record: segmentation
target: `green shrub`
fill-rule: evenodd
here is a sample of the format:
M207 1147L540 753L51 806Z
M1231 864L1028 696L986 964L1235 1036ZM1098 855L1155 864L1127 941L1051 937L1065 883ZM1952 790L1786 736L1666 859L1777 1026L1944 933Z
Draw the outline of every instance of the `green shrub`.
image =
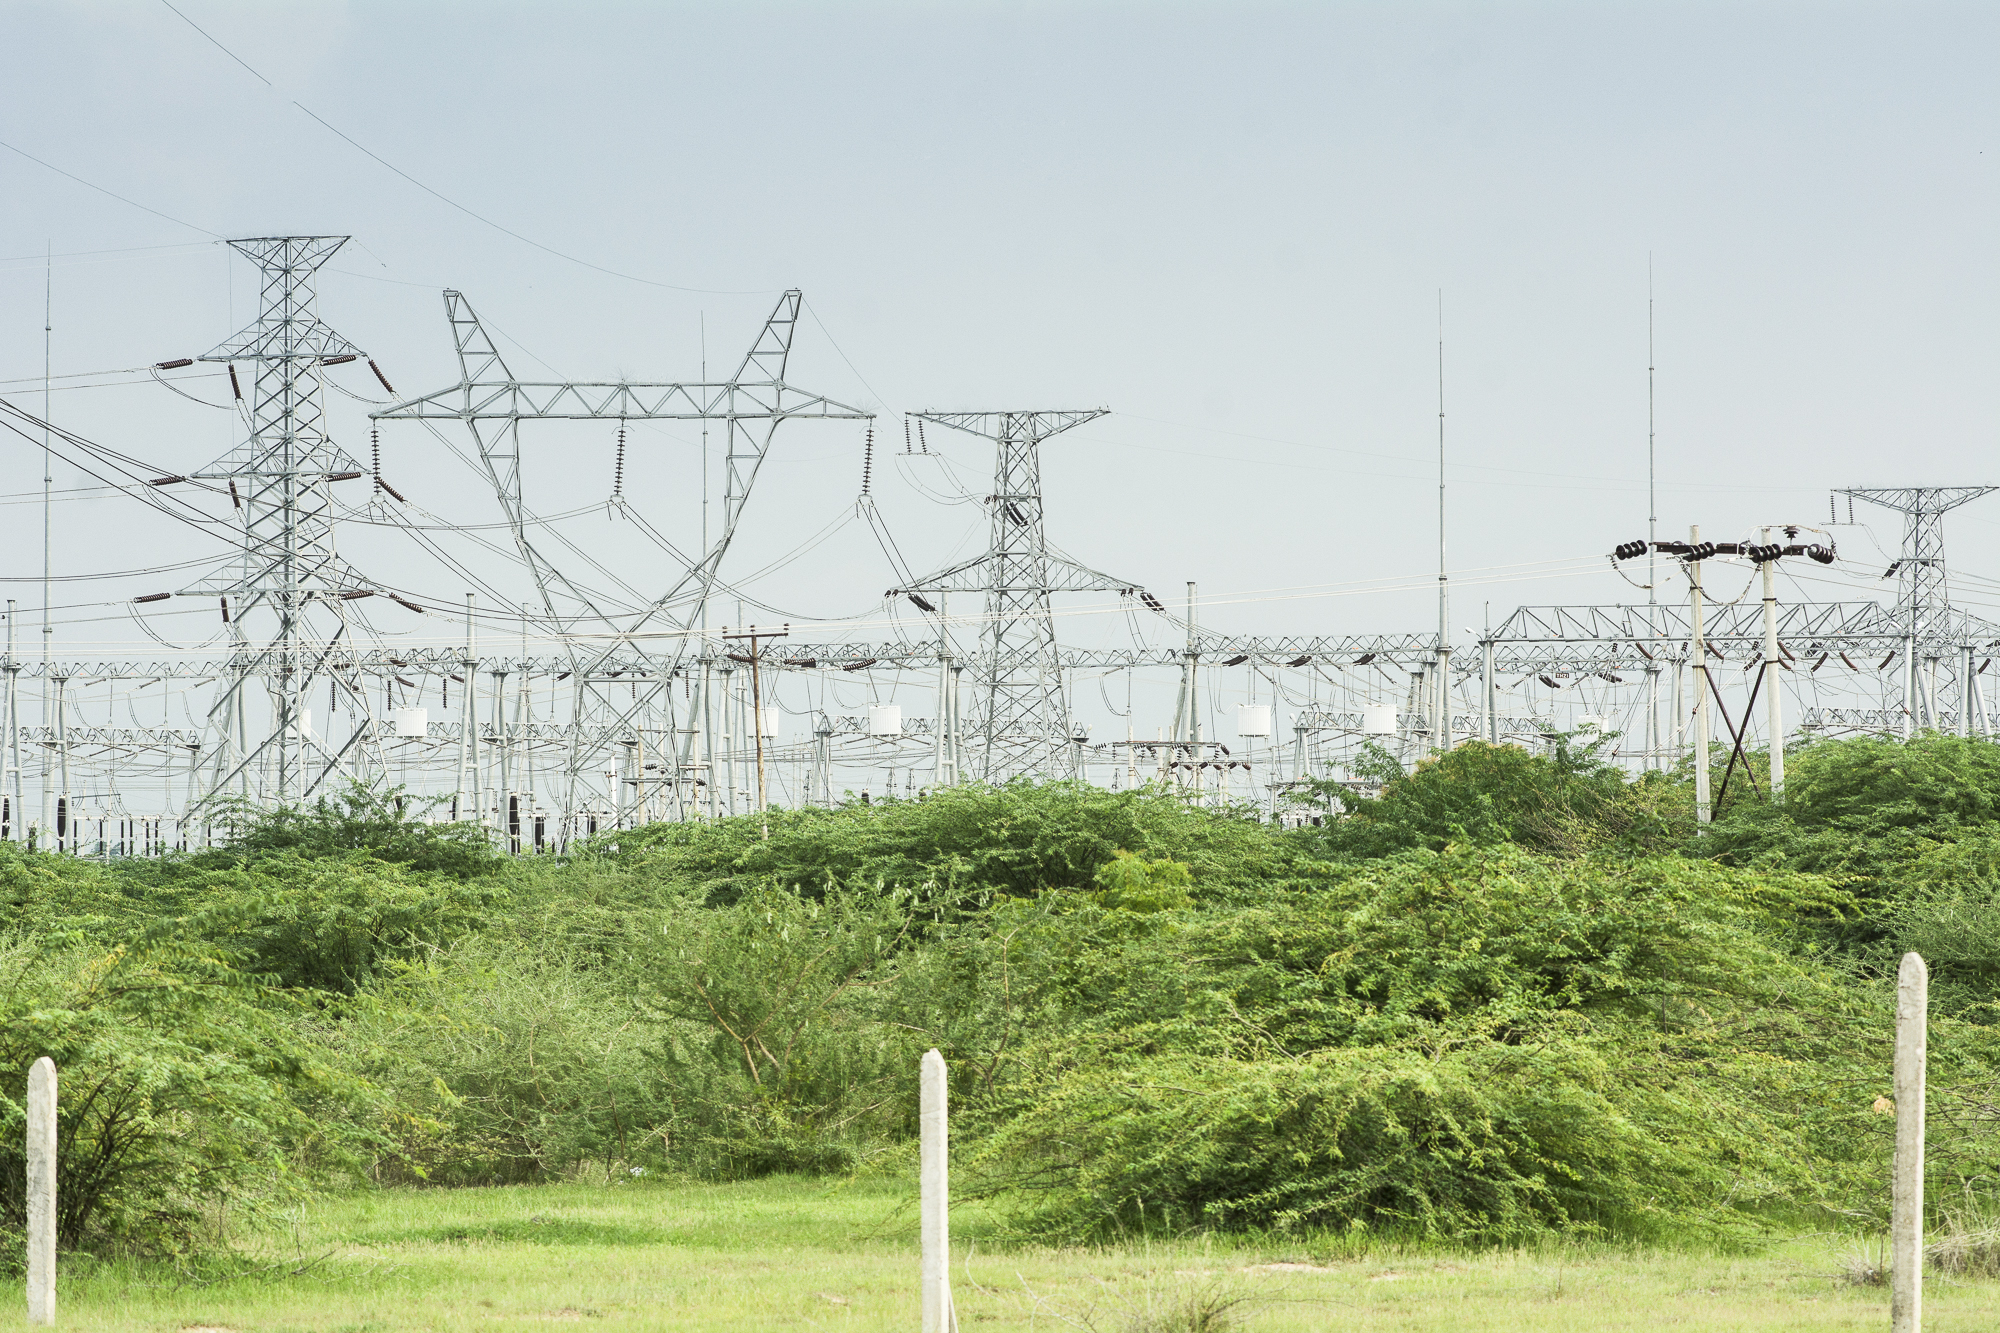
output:
M529 1181L559 1177L594 1162L608 1171L665 1162L672 1148L672 1107L659 1072L657 1027L643 1019L632 979L558 955L524 954L499 941L473 935L393 970L376 985L341 1031L340 1040L354 1071L393 1096L393 1118L386 1130L397 1147L377 1168L380 1179L413 1177L443 1184Z
M974 1180L1011 1203L1024 1231L1068 1240L1153 1224L1210 1227L1368 1225L1492 1239L1574 1227L1629 1235L1688 1225L1726 1225L1762 1204L1819 1202L1858 1168L1865 1102L1846 1086L1886 1052L1886 994L1790 956L1772 937L1793 913L1837 907L1839 897L1811 879L1758 877L1668 857L1645 862L1552 862L1507 847L1409 854L1360 869L1311 894L1248 911L1168 913L1142 919L1084 908L1045 917L1034 930L1064 933L1066 947L1022 948L1013 978L1023 1012L1039 1016L1005 1074L968 1109Z
M24 1226L24 1099L27 1067L46 1054L59 1070L59 1245L100 1252L181 1253L199 1244L223 1213L258 1209L355 1160L367 1143L373 1093L329 1064L306 1011L270 997L210 946L169 936L141 935L104 949L13 934L0 939L0 1229Z
M883 1016L904 952L911 947L919 921L916 893L873 886L828 885L818 897L769 884L746 890L719 909L688 906L663 915L647 947L634 955L647 1009L668 1026L661 1054L692 1164L725 1174L754 1175L790 1170L823 1171L850 1167L867 1148L910 1126L908 1097L924 1042Z
M1187 864L1198 892L1214 894L1245 888L1281 871L1287 856L1279 831L1247 817L1192 808L1177 795L1155 790L1109 792L1079 783L1033 783L1023 780L995 787L975 785L948 788L915 800L770 813L768 839L760 816L713 823L659 824L605 838L620 859L717 903L771 881L815 893L827 882L848 883L1028 896L1050 888L1090 889L1098 868L1122 849L1147 858L1169 858Z

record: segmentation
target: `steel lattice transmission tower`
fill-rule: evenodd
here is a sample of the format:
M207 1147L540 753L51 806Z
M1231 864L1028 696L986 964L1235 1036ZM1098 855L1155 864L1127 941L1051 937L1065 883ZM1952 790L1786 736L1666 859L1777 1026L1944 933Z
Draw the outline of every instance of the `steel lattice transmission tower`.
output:
M1941 642L1950 637L1948 593L1943 549L1942 516L1947 512L2000 488L1989 486L1948 487L1844 488L1835 493L1884 506L1902 514L1905 521L1901 553L1892 570L1898 575L1897 621L1921 643Z
M1928 713L1928 725L1937 725L1935 698L1926 702L1919 674L1922 661L1952 657L1961 633L1955 631L1949 605L1941 519L1945 513L2000 488L1989 486L1951 487L1844 488L1835 493L1880 505L1904 515L1904 532L1900 556L1890 570L1897 575L1898 589L1893 621L1903 634L1907 645L1904 666L1892 679L1884 706L1912 718Z
M1075 737L1067 708L1050 599L1054 592L1135 591L1135 584L1088 568L1051 548L1046 540L1039 449L1044 440L1105 414L1107 408L1069 411L920 412L922 420L992 440L997 446L994 491L988 498L990 541L985 553L917 581L910 591L984 593L981 647L972 669L974 697L968 720L971 778L994 782L1018 775L1073 777L1077 772Z
M688 769L696 729L677 718L670 682L688 668L690 636L701 623L748 498L780 424L793 419L872 421L873 413L798 387L785 378L803 295L794 288L782 294L731 378L717 381L522 381L513 375L465 295L449 290L443 295L462 376L457 384L371 413L374 420L460 421L468 430L542 604L548 627L561 634L575 689L569 751L563 763L561 798L566 819L583 810L604 746L636 743L641 731L675 736L675 772ZM620 422L660 420L715 422L723 429L723 525L697 559L674 571L637 610L600 605L600 596L567 576L548 552L524 490L521 422L545 420ZM470 797L468 816L484 819L488 801L462 763L461 795ZM624 819L637 796L636 780L597 794L617 803ZM715 707L705 691L686 720Z
M225 484L243 528L242 549L232 568L182 591L221 597L234 639L233 660L208 722L221 741L211 752L204 789L209 797L230 792L282 802L302 799L329 774L344 770L356 743L365 743L366 725L343 745L331 743L332 716L318 735L307 723L306 693L319 679L330 678L366 711L366 695L333 671L333 655L345 648L350 616L341 594L366 588L336 555L330 481L363 475L360 466L327 434L320 367L365 355L317 317L313 274L349 239L343 235L234 239L228 244L257 264L262 278L257 320L199 360L253 365L246 441L192 478ZM264 681L270 691L270 722L253 737L245 686L253 679ZM260 612L277 620L268 640L252 642L245 622Z

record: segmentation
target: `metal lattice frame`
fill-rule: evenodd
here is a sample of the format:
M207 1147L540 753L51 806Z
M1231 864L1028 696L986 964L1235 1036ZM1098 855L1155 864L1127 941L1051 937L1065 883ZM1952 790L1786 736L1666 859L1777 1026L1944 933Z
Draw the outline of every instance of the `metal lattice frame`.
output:
M353 359L364 354L317 318L313 275L349 238L340 235L234 239L228 244L258 265L262 277L259 316L245 329L198 360L254 365L246 442L192 478L226 484L243 526L243 551L231 570L182 591L226 598L237 645L208 721L215 741L203 786L208 797L228 793L280 803L306 798L330 773L351 771L349 756L363 729L338 748L306 726L306 694L328 671L329 656L347 651L351 619L340 594L366 586L341 561L335 549L330 480L361 469L327 434L320 367L331 359ZM253 742L245 690L252 679L266 683L271 699L270 725ZM259 612L274 615L278 624L267 641L253 643L244 621Z
M575 682L573 743L563 768L561 804L570 813L614 794L587 790L599 757L583 744L588 737L656 731L682 737L676 767L690 763L694 729L676 725L668 683L688 658L689 632L698 625L778 424L795 418L871 421L874 414L798 388L785 381L786 368L803 296L795 289L784 292L732 379L718 382L527 382L514 377L464 295L450 290L443 295L461 369L460 383L371 413L376 420L459 421L468 429L523 561L532 575L549 627L567 638L569 656L565 671ZM725 475L722 529L706 551L647 605L632 615L606 611L537 546L522 496L520 423L527 420L695 420L721 422L725 431ZM605 687L614 672L625 683L644 682L635 694L619 701ZM647 639L665 645L656 651L645 646Z
M915 582L912 592L979 591L985 598L980 650L972 669L974 699L968 728L973 742L972 778L994 782L1021 774L1052 778L1075 777L1077 769L1076 743L1066 701L1050 600L1053 592L1128 591L1135 585L1084 567L1049 549L1045 532L1039 449L1044 440L1105 414L1106 409L1060 411L920 412L919 419L994 441L996 448L995 488L988 498L990 544L983 554Z

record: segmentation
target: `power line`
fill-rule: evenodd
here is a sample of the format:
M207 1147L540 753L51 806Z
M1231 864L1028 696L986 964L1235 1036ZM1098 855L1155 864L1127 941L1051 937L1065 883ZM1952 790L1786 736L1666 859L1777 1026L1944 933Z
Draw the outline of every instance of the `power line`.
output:
M42 159L10 143L0 140L0 146L44 168L97 192L157 217L187 228L198 231L218 241L224 239L219 233L165 213L110 190Z
M778 289L708 289L667 283L615 270L560 250L525 235L457 201L384 158L298 101L291 100L291 105L358 151L405 181L469 217L535 249L606 275L662 289L701 294L741 295L766 294ZM274 83L167 0L162 0L163 4L209 42L261 82L275 91Z

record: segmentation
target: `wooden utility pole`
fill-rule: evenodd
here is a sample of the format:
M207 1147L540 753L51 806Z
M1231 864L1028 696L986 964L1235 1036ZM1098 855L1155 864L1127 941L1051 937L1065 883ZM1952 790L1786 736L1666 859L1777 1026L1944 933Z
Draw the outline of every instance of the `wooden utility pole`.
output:
M761 641L789 637L789 623L779 632L761 631L754 625L746 631L733 634L725 632L721 637L725 640L747 640L750 648L748 659L751 670L753 727L757 783L757 807L761 815L767 809L759 664ZM768 839L768 824L764 833Z

